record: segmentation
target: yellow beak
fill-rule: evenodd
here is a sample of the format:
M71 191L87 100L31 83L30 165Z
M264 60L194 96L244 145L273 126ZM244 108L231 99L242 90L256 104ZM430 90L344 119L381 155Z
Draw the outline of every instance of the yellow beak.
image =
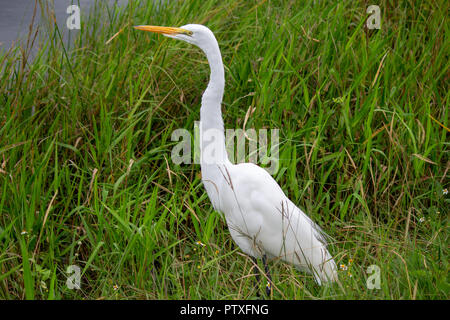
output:
M162 34L170 35L183 34L188 35L192 35L192 31L187 30L185 29L172 27L152 26L140 25L142 26L134 26L135 29L152 32Z

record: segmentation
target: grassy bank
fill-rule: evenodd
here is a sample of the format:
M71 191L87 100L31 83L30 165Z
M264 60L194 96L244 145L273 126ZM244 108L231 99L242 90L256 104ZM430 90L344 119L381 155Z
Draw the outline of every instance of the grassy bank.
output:
M339 3L323 1L172 1L158 9L149 1L136 1L119 11L105 11L102 25L94 15L82 17L81 35L70 52L62 49L60 31L51 26L41 30L47 40L35 60L26 60L27 52L18 48L0 55L0 163L0 298L78 299L256 299L254 281L255 268L250 259L233 244L223 217L213 211L201 182L199 165L175 165L171 160L171 133L178 128L192 129L198 119L201 95L208 81L209 68L200 50L182 42L133 30L130 26L141 24L179 26L189 23L205 24L216 33L226 68L226 86L223 107L226 128L242 128L249 108L253 108L245 128L280 128L280 163L275 178L289 197L333 237L331 251L340 267L338 284L319 288L310 277L279 261L270 261L274 299L449 299L448 215L449 190L449 76L447 2L379 1L382 19L381 30L368 30L364 24L368 4L362 1ZM66 286L68 265L81 267L81 290L71 290ZM380 289L367 289L368 266L377 265L380 271Z

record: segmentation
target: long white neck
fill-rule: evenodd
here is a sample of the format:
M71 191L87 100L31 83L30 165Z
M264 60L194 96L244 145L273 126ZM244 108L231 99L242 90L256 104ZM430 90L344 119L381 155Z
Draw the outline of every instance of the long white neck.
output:
M206 166L210 167L218 164L229 163L228 157L226 152L225 143L224 127L221 109L221 104L223 96L225 83L223 62L218 44L215 38L212 38L208 45L201 47L207 57L211 71L210 76L210 80L206 90L203 94L200 112L201 146L201 156L202 172Z

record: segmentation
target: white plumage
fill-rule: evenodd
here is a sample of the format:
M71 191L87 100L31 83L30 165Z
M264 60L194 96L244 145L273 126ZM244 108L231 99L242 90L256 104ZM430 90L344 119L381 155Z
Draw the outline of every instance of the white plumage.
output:
M161 33L166 36L188 42L201 48L206 55L211 69L210 81L203 95L200 113L201 147L201 162L202 180L208 195L215 209L224 214L233 240L247 254L255 258L263 257L280 258L294 265L299 269L313 274L319 284L337 279L337 270L336 265L326 246L326 235L307 215L288 199L280 187L267 171L251 163L233 164L228 160L225 145L224 129L221 110L221 104L225 85L223 64L218 44L212 32L206 26L190 24L179 28L172 28L148 26L138 26L137 29Z

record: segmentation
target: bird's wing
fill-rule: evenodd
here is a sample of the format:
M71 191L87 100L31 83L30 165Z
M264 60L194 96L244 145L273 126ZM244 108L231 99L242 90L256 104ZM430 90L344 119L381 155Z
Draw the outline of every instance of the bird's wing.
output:
M233 186L236 190L236 200L242 205L247 207L248 212L256 211L265 213L265 218L277 223L279 219L287 216L290 218L301 219L303 224L310 226L314 235L322 244L327 245L327 241L330 237L313 221L286 196L279 185L267 171L260 167L251 163L243 163L235 166L233 174L230 178L236 181Z
M330 254L326 248L326 235L319 226L310 219L307 215L288 199L280 187L267 171L253 164L246 163L234 166L230 171L229 177L232 195L228 195L227 203L232 203L232 196L236 205L225 209L228 223L231 229L236 226L252 240L254 245L259 246L261 251L275 257L280 257L302 269L311 271L312 268L319 273L318 269L331 260L328 275L334 274L333 270L335 266ZM233 237L238 244L242 247L240 243ZM322 275L318 276L323 280Z

